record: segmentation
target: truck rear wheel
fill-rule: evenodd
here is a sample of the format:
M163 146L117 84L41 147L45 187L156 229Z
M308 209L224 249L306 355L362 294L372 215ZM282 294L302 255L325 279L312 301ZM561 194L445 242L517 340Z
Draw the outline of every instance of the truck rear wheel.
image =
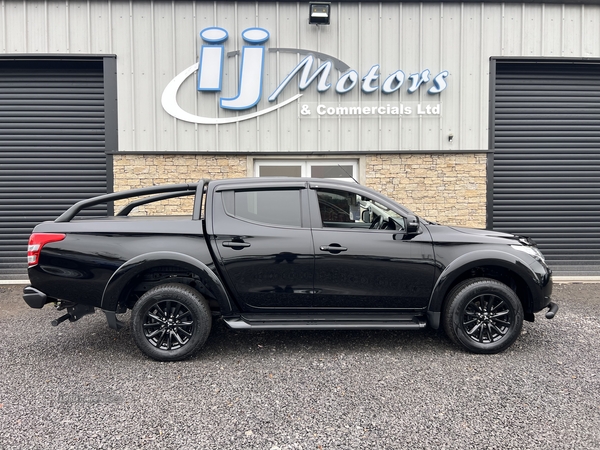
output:
M146 292L135 304L132 311L132 324L134 340L141 351L151 358L160 361L175 361L184 359L194 354L205 342L211 330L212 320L210 309L206 300L198 291L184 284L171 283L158 286Z
M443 320L444 330L453 342L472 352L486 354L499 353L513 344L520 334L523 321L523 309L520 301L515 292L506 285L496 280L485 278L475 278L461 283L450 292L446 303Z

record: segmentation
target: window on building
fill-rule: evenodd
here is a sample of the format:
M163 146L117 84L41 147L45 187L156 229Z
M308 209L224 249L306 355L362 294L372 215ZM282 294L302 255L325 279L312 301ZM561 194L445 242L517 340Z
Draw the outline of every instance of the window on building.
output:
M299 177L327 178L331 178L353 182L358 179L358 160L326 160L322 159L314 160L308 160L259 160L255 161L255 176L260 177L272 177L276 176Z

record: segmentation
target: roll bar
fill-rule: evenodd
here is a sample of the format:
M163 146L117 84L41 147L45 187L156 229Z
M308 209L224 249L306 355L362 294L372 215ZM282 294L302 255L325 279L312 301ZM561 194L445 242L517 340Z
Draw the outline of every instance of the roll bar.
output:
M144 196L145 198L138 199L133 201L121 209L115 216L127 216L135 207L149 203L171 198L196 194L197 196L194 206L193 219L199 219L202 206L202 197L205 185L210 181L204 178L197 183L155 186L111 193L98 196L80 201L73 205L55 220L56 223L71 221L81 210L100 204L128 198Z

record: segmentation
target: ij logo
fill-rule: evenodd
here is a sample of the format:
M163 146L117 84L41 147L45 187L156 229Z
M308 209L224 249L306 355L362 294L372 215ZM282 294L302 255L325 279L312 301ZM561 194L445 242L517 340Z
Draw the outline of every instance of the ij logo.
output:
M335 83L334 91L341 95L351 92L359 83L364 94L372 94L379 90L386 95L390 95L398 91L404 86L409 94L416 92L423 85L432 82L427 92L431 94L438 94L446 88L449 72L444 70L432 78L429 69L406 76L402 70L398 70L387 76L380 85L380 65L374 65L362 78L360 84L358 72L336 58L329 55L302 49L278 48L270 48L268 53L296 53L305 57L285 77L268 97L273 106L233 117L220 118L204 117L192 114L182 109L177 102L177 92L185 80L197 72L196 91L207 93L212 92L219 96L219 107L225 110L245 111L254 108L260 101L264 87L264 65L266 54L265 44L271 36L267 30L260 28L248 28L242 32L242 38L248 45L242 46L240 62L238 91L235 97L226 97L221 95L224 73L223 69L226 55L225 44L229 36L225 28L211 27L201 31L200 36L205 43L200 50L199 61L178 74L166 87L162 96L162 105L166 112L180 120L202 124L223 124L239 122L269 113L285 106L299 99L304 94L296 94L284 100L277 100L289 83L297 76L299 90L303 91L316 81L316 91L323 93L331 88L330 76L333 68L342 74ZM324 62L312 73L313 65L317 58ZM240 53L235 51L228 53L235 55Z

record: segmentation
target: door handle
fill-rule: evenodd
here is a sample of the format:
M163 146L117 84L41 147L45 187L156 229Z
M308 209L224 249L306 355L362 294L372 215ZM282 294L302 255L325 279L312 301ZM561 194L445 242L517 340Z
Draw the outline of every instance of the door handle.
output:
M336 254L348 250L347 248L334 243L335 244L325 245L319 247L321 251L328 251L328 252Z
M226 247L230 247L235 249L238 248L242 249L240 248L250 247L251 245L250 243L235 241L222 241L222 246Z

